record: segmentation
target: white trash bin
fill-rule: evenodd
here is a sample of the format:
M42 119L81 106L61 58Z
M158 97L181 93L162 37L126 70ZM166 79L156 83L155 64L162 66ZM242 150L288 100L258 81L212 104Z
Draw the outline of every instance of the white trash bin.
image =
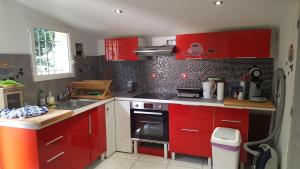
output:
M239 163L239 154L240 150L241 138L240 131L235 129L227 128L217 127L214 131L211 137L212 149L213 169L238 169Z

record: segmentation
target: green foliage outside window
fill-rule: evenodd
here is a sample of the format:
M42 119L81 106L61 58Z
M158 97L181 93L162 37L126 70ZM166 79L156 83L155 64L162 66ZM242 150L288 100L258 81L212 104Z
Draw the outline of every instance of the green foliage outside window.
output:
M49 69L54 68L54 63L52 63L50 58L49 53L54 52L55 42L55 31L39 28L34 28L33 33L34 31L35 47L36 61L37 67L39 72L48 71Z

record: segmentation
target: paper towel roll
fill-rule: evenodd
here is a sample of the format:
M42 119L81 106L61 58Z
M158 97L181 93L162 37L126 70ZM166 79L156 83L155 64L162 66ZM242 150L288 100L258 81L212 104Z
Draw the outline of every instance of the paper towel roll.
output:
M224 98L224 83L222 82L218 82L217 85L217 100L223 100Z

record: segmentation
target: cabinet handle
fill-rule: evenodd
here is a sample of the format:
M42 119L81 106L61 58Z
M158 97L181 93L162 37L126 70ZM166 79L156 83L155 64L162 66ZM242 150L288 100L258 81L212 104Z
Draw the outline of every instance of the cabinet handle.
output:
M48 160L47 159L47 163L51 163L53 161L57 159L61 156L64 155L64 152L62 152L54 156Z
M221 122L234 123L242 124L242 122L241 121L227 120L221 120Z
M199 132L199 130L191 129L181 129L182 131L195 132Z
M90 136L92 132L91 129L92 131L91 126L91 116L89 115L88 119L89 123L89 127L88 125L89 131Z
M62 139L63 139L63 136L60 136L50 141L45 144L47 146Z

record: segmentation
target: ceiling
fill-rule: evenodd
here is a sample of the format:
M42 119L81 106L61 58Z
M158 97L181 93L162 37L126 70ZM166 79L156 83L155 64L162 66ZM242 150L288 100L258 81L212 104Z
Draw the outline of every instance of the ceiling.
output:
M220 30L225 29L236 29L254 27L269 27L278 26L287 12L294 4L296 0L224 0L223 6L214 6L214 0L17 0L30 7L48 15L58 19L76 28L95 33L100 37L106 37L129 36L135 35L144 36L168 36L177 34ZM124 10L124 14L118 14L113 11L118 8Z

